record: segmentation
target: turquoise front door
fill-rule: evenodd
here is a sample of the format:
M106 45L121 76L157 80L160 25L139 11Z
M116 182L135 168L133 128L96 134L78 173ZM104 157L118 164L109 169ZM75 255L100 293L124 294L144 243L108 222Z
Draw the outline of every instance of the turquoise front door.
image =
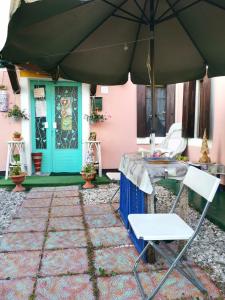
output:
M32 141L32 152L43 152L42 166L41 170L43 173L56 172L78 172L81 170L82 158L82 134L81 89L81 84L79 83L60 81L54 84L52 81L36 80L30 80L31 102Z

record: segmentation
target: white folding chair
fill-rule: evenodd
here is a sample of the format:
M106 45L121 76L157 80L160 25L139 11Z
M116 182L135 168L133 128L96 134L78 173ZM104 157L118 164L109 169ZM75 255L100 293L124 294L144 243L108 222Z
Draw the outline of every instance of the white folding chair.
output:
M107 172L106 175L111 181L116 183L119 184L120 184L120 177L120 172ZM109 203L110 202L111 204L114 198L118 192L120 188L120 185L118 187L110 199Z
M207 293L207 291L202 284L196 277L192 270L181 260L186 252L199 232L201 226L209 206L213 199L221 180L209 174L194 167L190 166L186 175L181 185L181 187L175 202L172 207L171 211L167 214L130 214L128 217L130 225L138 239L142 239L148 242L136 261L133 270L134 274L143 299L153 299L172 271L175 269L183 275L195 286L203 293ZM146 296L138 275L137 270L140 260L151 245L155 250L157 252L164 257L170 266L168 270L162 278L157 287L153 290L149 296ZM183 190L185 185L186 186L207 200L206 204L196 227L194 230L182 219L174 212ZM164 248L160 247L160 243L167 240L185 240L187 241L182 249L179 253L175 253L168 245L167 243L164 243Z

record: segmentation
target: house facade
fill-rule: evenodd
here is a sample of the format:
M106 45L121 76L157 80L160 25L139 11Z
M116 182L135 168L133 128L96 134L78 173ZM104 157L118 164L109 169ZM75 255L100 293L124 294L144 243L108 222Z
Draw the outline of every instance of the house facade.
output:
M91 114L90 85L61 80L55 83L49 78L41 74L19 71L18 76L22 92L18 95L14 95L10 83L6 69L0 69L0 82L7 87L9 98L9 109L16 104L28 114L29 120L16 121L7 117L7 112L0 112L1 133L0 138L0 171L4 171L6 166L7 146L7 141L11 140L12 134L15 130L21 132L26 146L26 157L29 173L32 174L32 167L31 152L43 152L42 172L46 173L53 172L79 172L85 160L85 143L88 139L90 132L96 132L97 140L101 142L102 161L103 169L117 169L123 153L136 151L141 147L148 147L148 131L143 131L143 126L147 126L148 121L143 125L143 119L151 113L151 108L141 106L140 101L143 101L143 92L147 99L151 93L145 88L145 93L141 87L134 85L129 81L123 86L98 86L96 95L102 98L102 112L110 117L103 122L91 124L86 116ZM213 162L225 164L225 155L223 151L225 144L223 137L225 122L224 114L225 110L225 77L211 78L211 85L209 111L209 141L210 155ZM163 89L159 86L158 95L160 104L158 110L161 127L157 135L164 135L171 123L176 122L182 122L184 111L183 99L184 95L184 84L180 83ZM201 139L197 134L199 123L199 102L200 96L199 81L195 85L194 104L193 132L192 137L188 139L187 154L192 161L197 161L200 155ZM142 107L142 117L139 107ZM142 91L142 100L139 99Z

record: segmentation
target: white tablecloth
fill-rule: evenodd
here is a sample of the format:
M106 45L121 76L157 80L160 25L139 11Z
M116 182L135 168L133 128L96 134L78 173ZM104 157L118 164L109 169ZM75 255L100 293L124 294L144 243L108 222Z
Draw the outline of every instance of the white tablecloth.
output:
M139 187L139 189L148 194L152 194L153 190L153 183L163 178L171 178L179 180L182 180L185 175L187 171L188 166L184 163L180 162L174 162L167 164L149 164L146 160L141 157L141 154L135 153L131 153L129 154L124 154L121 159L119 169L126 177L128 179L134 184Z

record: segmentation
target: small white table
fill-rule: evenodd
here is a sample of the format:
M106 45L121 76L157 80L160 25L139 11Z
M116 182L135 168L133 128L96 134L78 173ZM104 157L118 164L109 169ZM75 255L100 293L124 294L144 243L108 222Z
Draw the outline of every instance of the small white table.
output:
M8 141L8 146L7 155L6 166L5 179L8 179L9 174L10 166L15 165L15 160L13 156L14 156L15 152L17 152L20 156L20 160L19 160L21 167L21 169L24 173L26 164L25 153L25 144L23 140L21 141Z
M86 144L86 157L89 151L94 151L95 149L96 153L96 161L93 163L98 164L98 169L99 177L102 177L102 168L101 151L101 142L99 141L87 141L83 142Z

